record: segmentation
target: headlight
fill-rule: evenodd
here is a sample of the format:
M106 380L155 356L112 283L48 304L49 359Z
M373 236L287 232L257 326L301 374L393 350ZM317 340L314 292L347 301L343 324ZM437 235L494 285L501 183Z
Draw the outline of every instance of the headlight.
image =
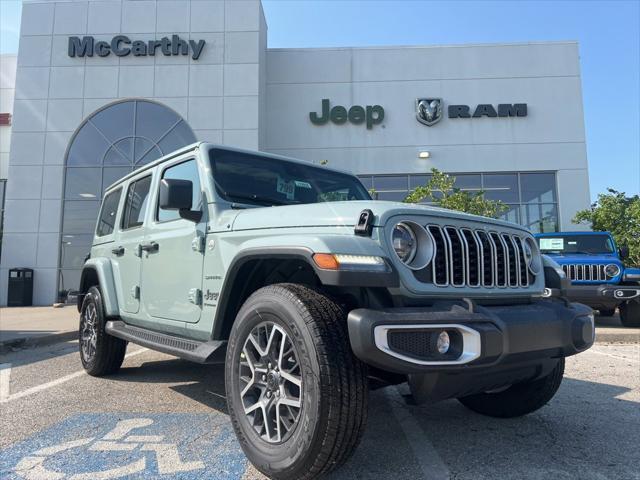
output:
M416 236L411 228L407 225L403 223L399 223L394 228L392 234L392 241L395 252L403 263L407 264L411 262L415 256L417 249L417 241Z
M542 260L538 250L537 243L531 238L525 238L523 242L523 252L527 266L533 275L538 275L542 270Z
M434 252L434 247L433 240L424 227L414 222L408 221L397 223L392 231L391 242L394 250L400 260L409 268L413 270L419 270L425 267L431 262Z
M605 272L608 277L615 277L619 275L621 270L619 266L615 264L607 264L605 268Z

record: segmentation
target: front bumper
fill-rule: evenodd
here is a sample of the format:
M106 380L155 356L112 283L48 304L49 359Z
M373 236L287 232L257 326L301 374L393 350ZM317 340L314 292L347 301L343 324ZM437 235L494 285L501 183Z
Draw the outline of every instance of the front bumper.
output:
M521 365L535 364L572 355L587 349L593 344L595 335L593 314L590 308L579 304L568 304L558 299L543 299L527 304L503 306L476 306L472 303L440 302L430 307L412 308L399 308L383 310L357 309L348 314L348 324L351 346L356 356L369 365L388 371L404 374L437 373L470 373L474 371L480 374ZM457 351L440 358L427 344L429 336L444 329L457 337ZM421 336L427 340L418 346L415 342ZM396 341L389 335L394 332L401 341ZM417 351L430 353L421 356ZM413 335L403 339L402 334Z
M636 298L640 298L640 285L636 286L600 285L572 285L568 287L564 293L566 297L572 301L579 302L597 309L600 308L613 309L625 301Z

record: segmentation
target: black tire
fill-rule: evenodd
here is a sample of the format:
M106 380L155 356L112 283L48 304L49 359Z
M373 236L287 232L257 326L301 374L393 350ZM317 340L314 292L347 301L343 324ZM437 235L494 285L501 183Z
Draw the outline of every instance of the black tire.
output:
M252 294L239 311L230 334L225 367L225 380L229 413L235 431L243 451L254 466L270 478L285 480L312 479L327 473L343 464L353 453L360 441L367 418L368 388L366 366L353 355L348 338L345 312L334 302L318 291L296 284L277 284L262 288ZM264 433L256 431L257 415L252 418L245 412L245 398L241 393L250 383L254 385L258 376L253 372L266 364L265 357L247 363L245 344L253 349L248 336L265 325L276 325L284 331L282 343L286 344L288 334L295 358L287 360L294 363L301 384L298 394L301 407L286 436L278 437L281 441L273 444L264 438ZM255 402L276 402L275 396L267 400L263 389ZM248 363L252 364L250 379L240 377L242 371L246 372ZM274 388L267 382L259 387L265 389ZM263 419L268 410L259 412ZM280 426L280 416L275 423Z
M564 358L559 360L557 365L547 376L534 380L513 385L505 390L494 393L484 393L463 397L458 399L461 403L474 412L493 417L506 418L519 417L535 411L544 406L556 393L562 381L565 364Z
M80 314L79 331L79 348L81 361L85 370L89 375L99 377L117 372L123 363L127 345L127 341L108 335L105 331L105 318L101 293L98 287L93 286L88 291L83 300ZM95 341L87 340L91 323L95 323ZM95 311L95 318L91 319Z
M624 303L619 306L620 318L622 325L630 328L635 327L640 327L640 302L635 300L631 300Z
M615 315L616 309L614 308L612 309L598 309L600 316L605 317L611 317Z

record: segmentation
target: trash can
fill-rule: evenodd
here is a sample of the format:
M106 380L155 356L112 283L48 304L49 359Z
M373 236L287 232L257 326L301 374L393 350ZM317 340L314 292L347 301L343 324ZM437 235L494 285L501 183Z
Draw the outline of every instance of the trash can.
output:
M33 270L28 268L14 268L9 270L7 306L32 306L33 288Z

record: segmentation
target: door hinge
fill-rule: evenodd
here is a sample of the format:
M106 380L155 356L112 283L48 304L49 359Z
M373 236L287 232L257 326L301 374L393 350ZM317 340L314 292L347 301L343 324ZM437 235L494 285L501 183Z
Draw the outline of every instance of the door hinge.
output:
M140 297L140 288L141 287L137 286L132 287L130 294L131 293L132 298L137 299L141 298Z
M204 235L200 235L198 234L197 236L193 238L191 245L193 250L197 252L203 253L205 249L205 237Z
M202 304L202 293L201 289L195 288L189 290L189 292L188 297L190 302L198 306Z

